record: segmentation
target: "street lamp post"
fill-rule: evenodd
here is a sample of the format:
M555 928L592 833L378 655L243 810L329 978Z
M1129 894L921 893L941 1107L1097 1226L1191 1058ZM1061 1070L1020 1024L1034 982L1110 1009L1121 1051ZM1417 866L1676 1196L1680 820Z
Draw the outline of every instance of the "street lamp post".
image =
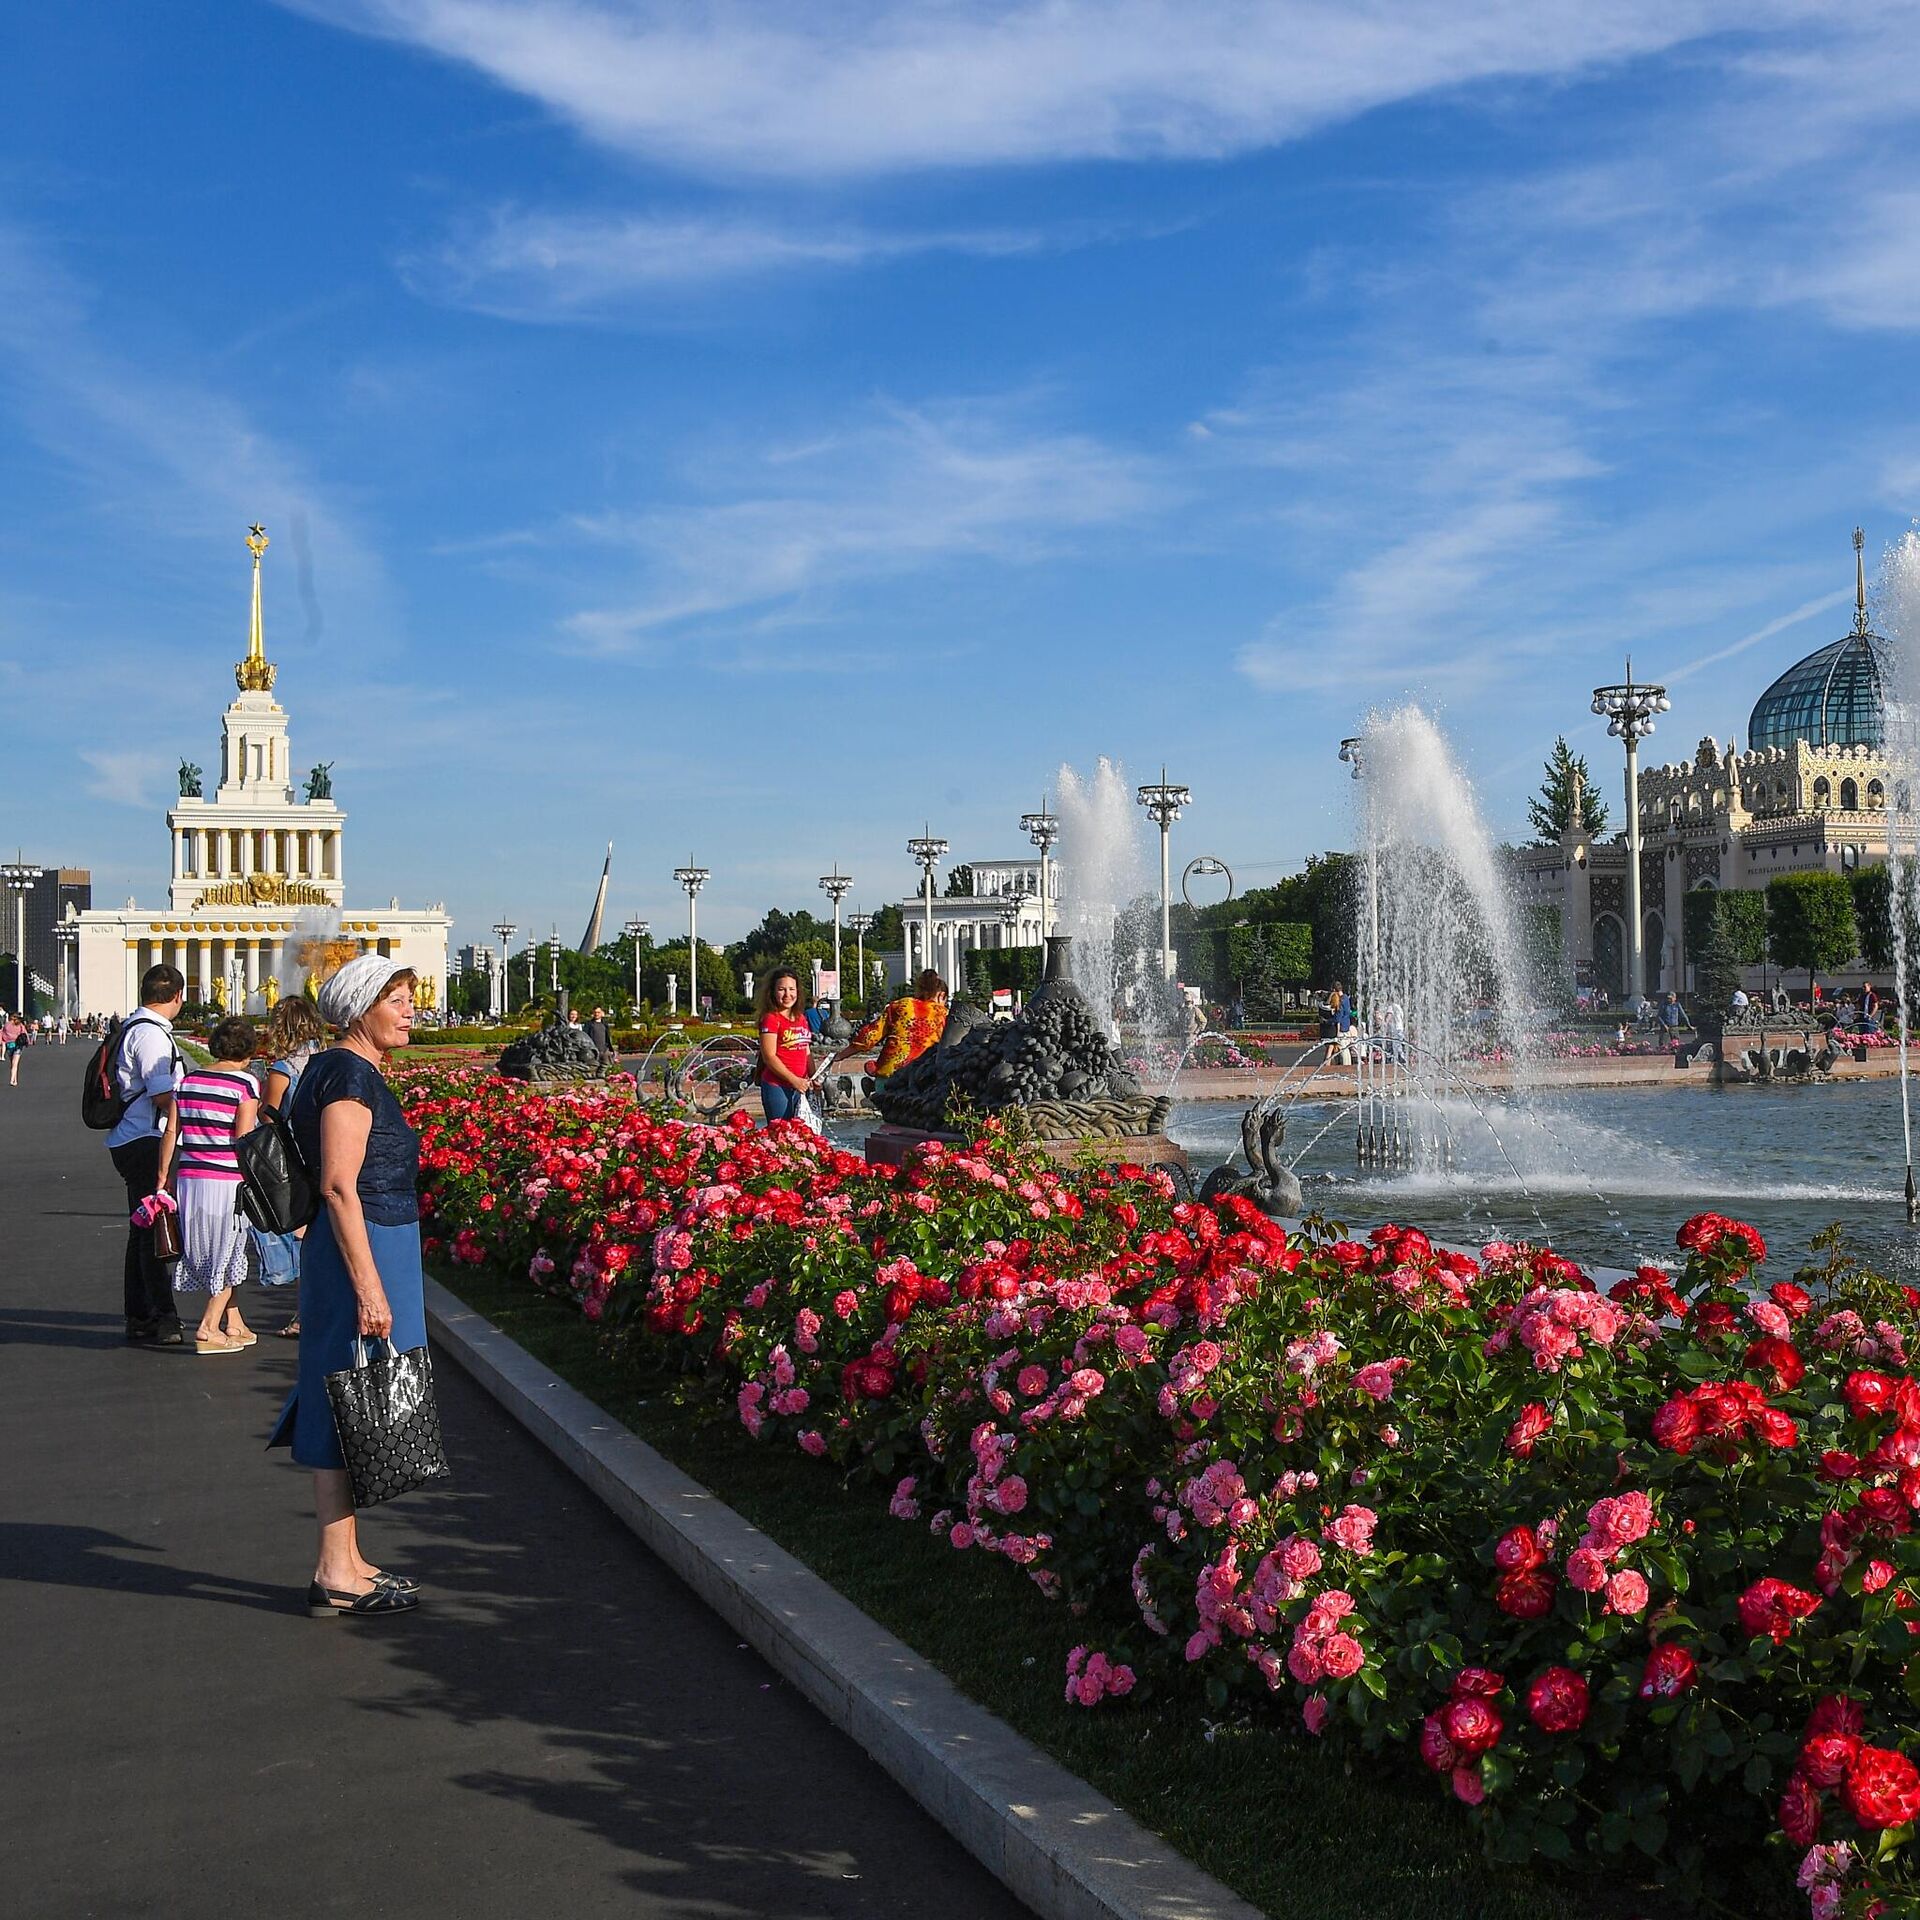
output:
M1192 798L1186 786L1168 783L1163 765L1160 783L1139 786L1136 796L1160 831L1162 965L1164 978L1171 979L1175 971L1170 931L1170 826Z
M1624 683L1596 688L1592 700L1592 713L1607 718L1609 735L1623 740L1626 758L1626 800L1628 843L1627 902L1629 922L1630 977L1626 991L1631 999L1645 993L1641 885L1641 843L1637 772L1637 749L1639 740L1654 731L1654 717L1669 710L1670 703L1664 686L1633 682L1629 656Z
M492 930L500 942L501 960L498 978L498 997L497 1017L504 1020L508 1011L509 945L517 930L516 924L504 918L493 924Z
M72 1018L72 987L78 935L78 927L70 918L57 923L54 931L59 953L59 1007L61 1019L71 1025Z
M923 968L933 967L934 925L934 910L933 875L935 866L947 852L949 843L945 839L932 836L924 830L922 836L910 838L908 848L911 856L920 864L923 875Z
M840 982L842 960L841 947L841 903L851 886L851 878L840 873L836 864L835 870L819 878L819 886L828 893L833 906L834 928L833 949L836 999L844 999L844 988Z
M27 969L25 950L25 898L44 874L44 869L26 862L18 855L15 862L0 864L0 876L13 894L15 908L16 1014L23 1021L28 1018Z
M697 1019L699 1012L699 997L697 975L697 917L696 902L698 893L710 877L710 869L693 864L674 869L674 879L686 891L689 905L689 998L687 1019Z
M1049 930L1050 899L1049 890L1049 851L1059 838L1060 824L1058 818L1050 812L1047 796L1043 796L1042 808L1036 812L1024 814L1021 819L1021 827L1039 851L1040 939L1044 950Z
M873 927L875 915L867 912L856 910L848 916L847 923L856 934L857 948L858 1004L864 1008L866 991L864 948L865 933Z
M624 925L622 931L632 944L634 979L633 999L636 1017L641 998L641 974L640 941L650 933L650 924L646 919L636 917L628 920Z

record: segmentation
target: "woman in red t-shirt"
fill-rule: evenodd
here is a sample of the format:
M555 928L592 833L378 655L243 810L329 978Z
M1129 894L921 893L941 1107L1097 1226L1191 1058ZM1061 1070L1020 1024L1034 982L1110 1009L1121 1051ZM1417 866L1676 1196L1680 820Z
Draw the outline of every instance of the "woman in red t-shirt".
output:
M809 1083L811 1030L799 1010L800 986L797 974L789 967L776 967L764 982L758 998L759 1063L758 1076L764 1115L768 1121L799 1117L801 1100Z

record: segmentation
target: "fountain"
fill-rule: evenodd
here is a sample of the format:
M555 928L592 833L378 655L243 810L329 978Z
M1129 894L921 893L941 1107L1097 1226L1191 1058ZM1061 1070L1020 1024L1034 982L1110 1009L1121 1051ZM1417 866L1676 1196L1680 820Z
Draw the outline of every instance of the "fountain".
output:
M1920 684L1916 684L1915 648L1920 639L1920 533L1910 529L1886 556L1882 576L1883 619L1893 641L1895 686L1885 691L1885 745L1889 757L1900 771L1889 816L1889 903L1900 1027L1899 1078L1905 1171L1904 1196L1908 1224L1920 1224L1920 1199L1914 1173L1909 1032L1913 967L1920 959L1911 949L1920 930L1913 908L1916 882L1920 877L1920 818L1915 804L1920 788Z
M274 997L299 994L312 998L319 983L360 952L360 943L340 933L341 915L336 908L308 906L297 911L292 929L282 949L274 977Z
M1145 957L1126 936L1131 905L1149 892L1148 869L1142 838L1142 817L1121 767L1103 755L1086 781L1068 766L1059 773L1061 920L1072 936L1071 978L1109 1038L1117 1036L1116 1004L1136 995Z

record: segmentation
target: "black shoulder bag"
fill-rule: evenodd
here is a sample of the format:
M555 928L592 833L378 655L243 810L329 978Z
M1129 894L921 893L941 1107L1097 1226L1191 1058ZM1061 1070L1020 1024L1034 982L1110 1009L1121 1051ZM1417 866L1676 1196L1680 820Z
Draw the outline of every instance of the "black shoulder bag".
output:
M283 1236L308 1226L317 1215L319 1202L317 1182L306 1164L282 1110L262 1105L256 1127L235 1142L235 1152L241 1178L238 1209L260 1231Z

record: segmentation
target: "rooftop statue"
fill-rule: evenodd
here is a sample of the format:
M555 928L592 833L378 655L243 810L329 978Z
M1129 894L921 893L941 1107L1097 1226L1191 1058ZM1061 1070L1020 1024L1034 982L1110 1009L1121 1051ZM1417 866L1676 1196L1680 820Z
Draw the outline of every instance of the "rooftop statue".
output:
M311 770L306 781L306 797L308 801L323 801L332 799L331 769L334 762L318 762Z
M203 797L203 772L201 767L183 759L178 770L179 797Z

